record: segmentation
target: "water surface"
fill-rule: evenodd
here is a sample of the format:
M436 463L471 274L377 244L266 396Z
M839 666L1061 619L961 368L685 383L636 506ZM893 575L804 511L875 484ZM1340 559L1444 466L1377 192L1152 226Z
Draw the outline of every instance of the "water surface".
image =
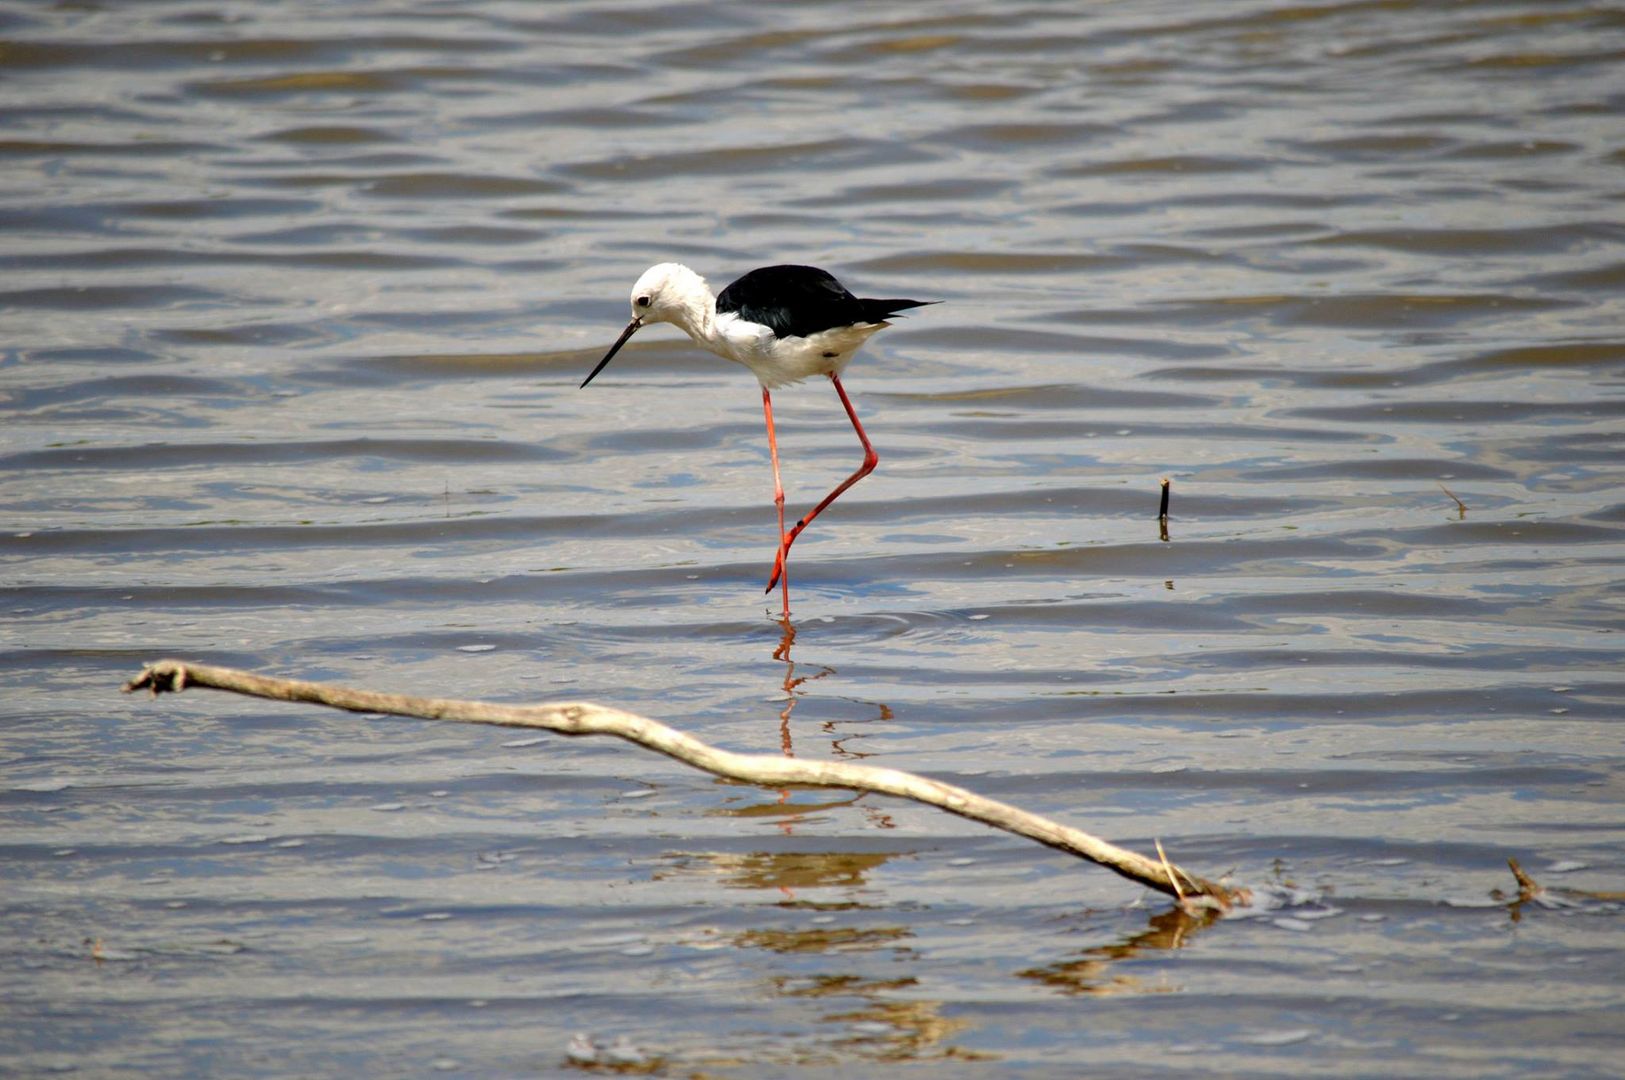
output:
M1583 3L986 5L210 4L142 3L0 9L0 874L0 1069L27 1075L546 1075L568 1070L571 1036L627 1040L669 1076L860 1075L880 1065L932 1075L1610 1075L1623 1052L1620 906L1621 866L1625 460L1625 229L1619 222L1622 17ZM911 768L1268 891L1273 907L1205 926L1104 872L931 810L868 796L734 787L618 744L341 715L195 692L154 703L115 687L160 654L411 693L505 701L587 698L656 717L725 747ZM942 299L873 339L845 379L882 462L796 544L790 624L762 592L773 554L771 478L754 380L663 329L645 330L587 391L576 387L627 320L627 290L646 265L671 258L722 284L757 264L824 265L861 294ZM775 394L790 509L799 514L858 464L859 446L827 385ZM1513 905L1512 856L1563 901ZM1166 537L1155 519L1161 477L1174 484Z

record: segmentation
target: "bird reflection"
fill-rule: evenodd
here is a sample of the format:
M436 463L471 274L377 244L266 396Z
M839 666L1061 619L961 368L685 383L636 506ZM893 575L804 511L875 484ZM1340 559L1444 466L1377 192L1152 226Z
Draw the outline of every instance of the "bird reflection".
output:
M797 632L795 625L788 616L777 619L782 634L771 657L785 665L781 688L785 694L784 705L779 714L781 750L786 757L795 757L791 722L791 716L805 692L804 685L836 674L836 670L824 664L814 674L798 675L796 662L791 655ZM872 755L845 745L850 741L867 737L863 732L840 733L838 725L849 721L828 720L821 724L821 731L830 737L830 745L836 759L859 760ZM866 805L862 808L870 823L880 828L893 828L895 823L890 815L877 807ZM867 702L877 710L876 720L887 721L893 719L892 709L884 703ZM780 790L779 805L791 811L790 790ZM792 835L793 818L787 818L780 823L781 832ZM867 793L860 793L853 801L864 799Z
M785 695L784 708L779 712L781 748L786 757L795 757L791 732L790 719L802 693L801 688L807 682L819 680L835 673L833 669L826 666L811 675L796 675L796 662L792 659L791 651L796 637L797 629L789 617L782 617L778 620L781 630L780 642L771 656L785 665L782 689Z
M773 980L775 990L784 997L832 1001L855 1000L857 1007L820 1014L819 1020L859 1033L846 1035L835 1043L845 1054L863 1061L980 1060L982 1055L956 1044L952 1038L972 1026L967 1019L943 1017L944 1002L896 995L915 993L919 981L912 977L880 979L844 974L803 977L779 977Z
M727 888L789 892L798 889L824 889L857 890L866 886L870 874L898 855L909 856L914 852L799 851L734 853L722 852L693 853L672 857L668 867L655 872L654 880L699 873L717 876ZM851 900L821 902L818 906L839 909L857 905Z

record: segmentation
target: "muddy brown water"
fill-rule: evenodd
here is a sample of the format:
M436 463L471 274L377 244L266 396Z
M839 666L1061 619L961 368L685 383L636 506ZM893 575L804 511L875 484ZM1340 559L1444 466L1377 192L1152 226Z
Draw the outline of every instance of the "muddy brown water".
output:
M0 7L0 1071L20 1075L549 1075L569 1071L575 1034L670 1076L1214 1076L1607 1076L1625 1056L1622 904L1587 894L1625 889L1621 564L1625 564L1625 231L1619 215L1625 19L1606 5L1519 2L1178 5L165 3ZM927 809L869 796L733 787L619 744L359 717L196 692L154 703L115 688L160 654L406 692L510 701L587 698L654 716L728 748L862 761L935 775L1262 890L1260 910L1204 926L1104 871ZM663 329L645 331L587 391L576 386L624 324L637 274L675 258L720 284L775 260L825 265L862 294L942 299L873 339L846 378L882 462L797 544L789 626L761 593L773 552L770 476L754 380ZM827 384L776 394L791 509L807 506L857 464L858 447ZM1516 906L1509 855L1558 893ZM1160 477L1174 482L1167 538L1154 520Z

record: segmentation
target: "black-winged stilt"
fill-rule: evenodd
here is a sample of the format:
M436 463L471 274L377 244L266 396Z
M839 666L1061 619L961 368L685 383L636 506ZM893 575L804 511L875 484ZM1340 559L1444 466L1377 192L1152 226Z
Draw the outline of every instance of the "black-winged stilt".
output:
M638 280L631 293L632 320L581 386L591 383L635 332L648 323L668 322L685 331L695 343L720 356L751 368L760 382L773 474L780 541L767 591L783 581L783 614L789 615L787 558L790 546L811 521L846 490L874 469L878 460L839 377L860 346L898 312L936 302L905 299L863 299L854 296L829 273L809 266L779 265L750 270L715 297L701 275L680 264L664 263L651 267ZM864 449L862 465L786 532L784 525L784 495L781 483L770 390L819 374L829 377Z

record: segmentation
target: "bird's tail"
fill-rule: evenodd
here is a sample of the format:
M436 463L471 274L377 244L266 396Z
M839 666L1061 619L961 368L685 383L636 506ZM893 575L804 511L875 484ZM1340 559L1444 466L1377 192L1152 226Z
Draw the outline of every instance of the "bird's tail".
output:
M920 301L911 299L894 298L890 299L860 299L864 320L872 322L881 322L904 310L939 303L939 301Z

